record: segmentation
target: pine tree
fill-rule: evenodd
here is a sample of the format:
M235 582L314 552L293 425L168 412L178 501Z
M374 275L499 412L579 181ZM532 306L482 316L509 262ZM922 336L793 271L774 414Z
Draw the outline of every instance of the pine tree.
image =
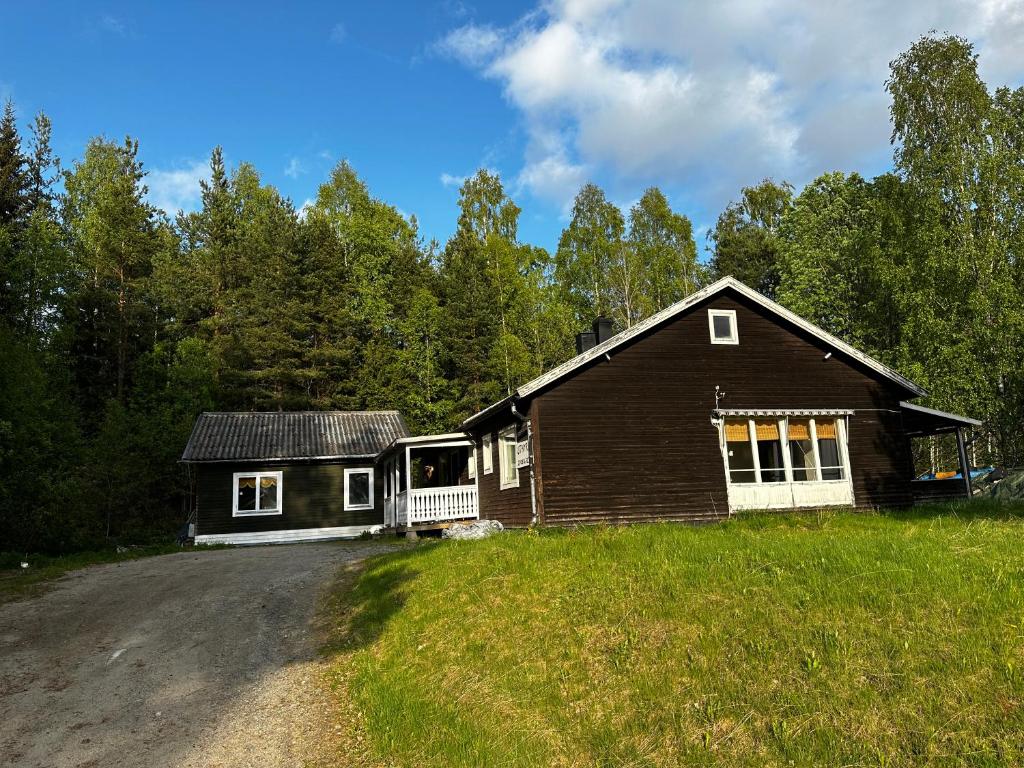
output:
M64 174L66 194L63 199L62 217L71 245L75 275L65 297L64 316L72 360L75 367L79 389L87 409L97 414L108 397L126 403L131 370L135 361L153 342L155 316L148 291L153 258L161 248L168 247L168 233L159 226L154 209L145 200L145 173L138 158L138 143L128 138L121 145L101 139L90 141L84 159Z

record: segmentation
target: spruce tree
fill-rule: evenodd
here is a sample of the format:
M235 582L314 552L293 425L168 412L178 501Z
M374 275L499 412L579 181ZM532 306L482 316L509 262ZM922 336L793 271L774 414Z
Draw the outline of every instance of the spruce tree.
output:
M24 219L29 210L29 198L28 193L30 181L26 168L27 160L22 151L13 102L9 100L5 104L2 117L0 117L0 226L13 233L24 224Z

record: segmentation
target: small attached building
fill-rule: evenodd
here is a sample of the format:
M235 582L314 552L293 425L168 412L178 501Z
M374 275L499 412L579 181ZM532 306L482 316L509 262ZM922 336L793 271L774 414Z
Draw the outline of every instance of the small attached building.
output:
M372 412L221 412L200 414L181 460L190 468L194 489L195 543L251 544L353 537L384 524L384 473L375 459L386 447L410 434L398 411Z
M968 477L962 428L979 425L976 420L923 408L907 401L927 394L920 386L729 276L614 336L604 319L577 339L578 356L518 388L508 397L466 420L462 426L472 439L480 518L494 518L507 525L609 523L667 520L712 521L739 510L834 506L905 507L924 495L914 481L911 438L952 431L958 438L962 476ZM967 495L970 486L962 481L931 488L931 498Z

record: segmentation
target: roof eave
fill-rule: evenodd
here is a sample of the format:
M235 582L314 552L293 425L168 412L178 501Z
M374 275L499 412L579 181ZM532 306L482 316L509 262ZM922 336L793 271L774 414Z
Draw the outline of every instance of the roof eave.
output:
M501 400L496 402L464 420L460 425L460 429L464 430L476 425L482 421L497 413L503 408L517 402L524 396L521 392L521 388L515 391Z
M199 464L230 464L300 462L342 460L373 460L379 453L365 454L327 455L311 456L295 456L267 458L263 457L246 457L215 459L199 459L182 457L178 463Z

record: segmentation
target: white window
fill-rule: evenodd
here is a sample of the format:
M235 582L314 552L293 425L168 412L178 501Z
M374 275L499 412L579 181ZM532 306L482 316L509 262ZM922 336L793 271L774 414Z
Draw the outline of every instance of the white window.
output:
M482 443L483 455L483 471L485 475L493 473L492 444L491 434L488 434L483 437Z
M233 516L282 515L282 471L272 472L242 472L233 474Z
M723 427L723 445L728 482L729 505L731 510L798 508L853 505L854 497L847 443L846 419L829 414L810 417L807 413L790 416L780 413L725 419Z
M374 505L373 494L373 478L374 470L370 468L354 468L344 470L344 510L361 510L372 509Z
M843 442L844 422L834 417L816 418L766 418L727 419L723 424L730 483L765 483L839 481L847 479L848 473Z
M517 447L516 431L514 426L502 431L499 435L499 454L500 488L504 489L518 487L519 483L516 453Z
M477 452L475 444L469 449L468 466L468 479L475 479L477 474Z
M735 310L724 310L708 309L708 316L711 344L738 344L738 330Z

